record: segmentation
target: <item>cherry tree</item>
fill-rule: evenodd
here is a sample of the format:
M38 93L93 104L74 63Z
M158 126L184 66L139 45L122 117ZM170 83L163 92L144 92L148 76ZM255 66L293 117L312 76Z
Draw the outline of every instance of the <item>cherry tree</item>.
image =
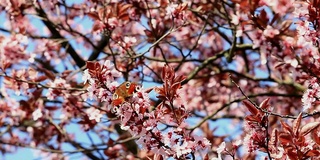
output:
M56 159L69 159L76 155L89 159L210 159L214 160L227 159L254 159L260 157L267 159L320 159L320 106L320 56L319 52L320 22L320 1L316 0L196 0L192 1L164 0L90 0L76 1L0 0L0 87L0 150L2 155L13 154L24 148L33 149L41 158Z

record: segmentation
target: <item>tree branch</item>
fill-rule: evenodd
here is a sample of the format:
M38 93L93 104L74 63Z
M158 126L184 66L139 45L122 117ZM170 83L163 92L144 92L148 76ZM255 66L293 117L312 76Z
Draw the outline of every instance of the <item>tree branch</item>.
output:
M52 35L51 37L53 38L62 39L61 45L63 46L73 59L79 68L83 67L85 65L85 61L80 57L72 46L68 41L68 40L61 36L61 35L57 29L56 30L56 25L54 24L50 21L49 20L46 14L40 6L42 6L38 2L39 8L35 7L35 9L40 17L42 17L42 21L47 27L50 31Z

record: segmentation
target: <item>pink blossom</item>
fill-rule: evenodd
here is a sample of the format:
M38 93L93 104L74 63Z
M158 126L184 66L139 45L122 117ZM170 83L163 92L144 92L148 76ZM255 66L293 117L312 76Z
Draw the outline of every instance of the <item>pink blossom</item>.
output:
M94 92L95 94L96 89L97 89L95 84L91 84L93 85L90 85L87 89L89 95L89 99L92 100L93 100L95 96Z
M146 127L146 130L151 130L157 126L158 120L154 118L151 118L149 119L143 123L144 127Z
M187 141L185 141L181 144L183 145L175 145L173 149L175 150L177 158L179 158L183 155L185 155L191 153L192 150L188 147L191 147L189 146Z
M119 20L115 17L112 17L108 19L109 30L110 28L111 30L119 26L120 26L120 24Z
M172 16L174 16L174 13L176 9L178 6L178 4L174 4L173 3L169 4L166 8L166 14Z
M298 65L298 61L294 58L289 57L291 56L286 56L284 59L285 62L296 68Z
M106 70L110 70L114 68L114 64L113 63L112 64L110 60L106 60L103 65L104 65Z
M116 77L120 77L123 75L120 72L115 69L113 64L109 61L111 60L106 60L104 64L104 67L102 71L105 73L107 83L106 84L112 83L110 82L113 81Z
M316 78L313 78L309 80L309 86L312 88L308 88L304 93L302 97L303 110L306 111L304 110L310 109L313 104L320 95L320 87Z
M234 25L238 25L240 21L240 16L238 14L240 13L235 13L237 14L231 14L231 20L232 18L231 23L233 23Z
M272 157L276 159L281 159L284 155L284 151L283 147L280 147L280 145L277 149L278 151L271 154Z
M155 19L151 19L151 23L153 28L156 28L157 26L157 20Z
M84 84L87 83L88 79L90 81L88 82L93 81L89 79L91 79L91 77L87 69L84 71L83 77L82 75L82 79L84 82L83 81Z
M208 148L212 145L208 139L202 136L195 135L193 136L195 140L194 141L194 145L197 147L202 147L200 148L204 149Z
M225 149L225 142L222 142L217 149L218 158L217 156L217 158L213 158L210 160L222 160L221 154Z
M0 36L0 60L1 64L6 63L12 63L10 64L18 63L21 61L29 58L29 56L25 51L27 40L25 40L25 36L23 36L19 34L18 34L8 38L3 38L2 40Z
M225 142L222 142L217 149L217 152L221 154L225 149Z
M263 35L267 37L272 38L280 33L278 29L274 29L272 26L268 25L265 30L264 29Z
M243 29L239 28L241 29L238 28L236 32L236 37L241 37L243 34Z
M132 47L133 47L133 46L137 41L138 40L134 37L125 36L123 40L123 42L119 42L119 44L122 48L123 46L123 49L127 50L128 49ZM122 52L124 52L123 50Z
M308 8L309 5L308 2L299 1L295 1L293 4L294 8L295 8L293 14L296 17L301 17L308 16L309 13Z
M43 116L41 109L37 108L39 109L37 109L32 113L33 119L34 120L36 121L37 120Z
M29 59L27 60L31 63L34 63L36 55L35 53L31 53Z
M96 122L100 122L102 115L100 112L100 110L96 109L92 107L90 108L85 112L88 114L89 118L89 120L95 120Z
M315 96L315 92L313 90L307 89L303 95L302 100L303 105L303 109L304 111L310 108L311 108L312 103L315 102L316 98L313 96Z
M289 1L285 0L264 0L261 2L259 3L264 3L266 4L272 8L274 12L279 13L281 15L285 15L287 12L292 6L294 2L293 0L287 0Z
M308 34L310 29L309 28L310 22L306 21L300 21L297 23L296 30L297 30L299 35L303 35Z

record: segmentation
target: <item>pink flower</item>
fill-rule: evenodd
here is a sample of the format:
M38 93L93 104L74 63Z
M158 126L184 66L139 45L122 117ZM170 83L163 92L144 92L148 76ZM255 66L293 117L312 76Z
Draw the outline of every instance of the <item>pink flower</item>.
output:
M104 67L102 71L103 72L106 79L106 83L104 84L108 84L107 85L113 81L114 81L115 77L121 77L122 74L114 68L114 65L109 61L111 60L106 60L103 65Z
M168 5L166 9L166 15L169 16L170 16L169 18L173 17L181 20L184 19L185 12L184 10L186 9L187 5L187 3L183 3L178 5L179 4L174 4L172 3Z
M310 22L306 21L300 21L297 23L296 30L297 30L299 35L303 35L308 34L310 33L309 29L310 30L309 28Z
M303 108L304 111L310 108L311 108L312 104L316 101L316 97L319 97L320 95L320 87L316 78L311 78L313 79L309 80L309 84L310 88L309 88L304 92L301 102L302 100Z
M96 122L100 122L102 115L100 112L100 110L96 109L92 107L90 108L85 112L88 114L89 118L89 120L95 120Z
M42 117L43 115L41 109L37 108L39 109L36 109L32 114L34 122L35 121Z
M232 23L236 25L238 25L240 21L240 15L239 17L238 13L234 14L231 14L231 20L232 18L231 23Z
M108 21L108 28L112 30L119 26L120 26L120 22L119 21L116 17L111 17L113 18L109 18Z
M53 89L51 88L49 88L47 94L46 92L46 97L50 100L54 100L55 96L54 97Z
M168 5L166 9L166 14L172 16L173 16L175 11L178 6L178 4L174 4L172 3Z
M237 28L236 33L236 37L241 37L243 34L243 29L241 28Z
M124 42L130 46L131 46L137 42L137 39L135 37L131 37L125 36L124 38Z
M266 29L264 30L263 35L266 37L273 38L274 36L279 34L280 33L278 29L274 29L272 26L268 25Z
M304 111L310 108L311 108L312 103L315 102L316 99L315 99L313 90L307 89L304 93L302 99L303 109Z
M91 84L87 89L90 101L91 100L92 100L96 97L95 94L96 89L97 90L95 82L94 84Z
M289 64L294 67L296 68L298 65L298 61L294 58L289 57L291 56L288 56L284 57L284 59L285 63Z
M217 158L213 158L210 160L222 160L221 154L225 149L225 142L222 142L217 149L218 158L217 156Z
M146 129L147 130L151 130L157 126L158 120L159 119L151 118L147 120L143 123L143 124Z
M91 78L91 77L89 73L88 69L86 69L83 74L82 79L84 82L85 85L89 79L89 83Z
M182 156L183 155L185 155L191 153L192 150L189 148L189 145L187 141L184 141L182 145L176 145L172 148L175 150L176 154L176 155L178 158Z
M209 148L211 145L210 141L206 138L202 136L195 135L193 136L195 140L194 143L196 147L201 147L202 149Z
M309 6L308 2L297 1L293 3L293 6L295 9L293 13L294 16L297 17L308 16L309 12L308 7Z
M275 13L279 13L281 15L285 15L287 12L292 6L294 1L292 0L264 0L261 2L259 3L264 3L271 7Z
M114 64L112 64L110 60L106 60L103 65L103 67L104 65L106 70L110 70L114 68Z

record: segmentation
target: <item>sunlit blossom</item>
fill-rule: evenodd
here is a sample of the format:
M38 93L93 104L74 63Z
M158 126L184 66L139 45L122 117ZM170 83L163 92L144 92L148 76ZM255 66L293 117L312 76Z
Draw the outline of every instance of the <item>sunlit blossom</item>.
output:
M84 84L87 83L88 79L92 78L91 77L88 70L86 69L83 73L82 79L84 82L83 81Z
M225 142L222 142L217 149L217 151L218 157L215 157L210 160L222 160L222 158L221 154L225 149Z
M183 155L190 153L192 151L188 146L188 142L186 141L181 144L183 145L176 145L174 148L176 152L176 155L178 158L182 156Z
M42 111L42 110L38 108L39 109L37 109L32 113L33 119L34 120L36 121L37 120L43 116Z
M267 37L272 38L280 33L278 29L273 28L273 27L268 25L266 29L264 30L263 35Z
M88 115L90 120L95 120L96 122L100 122L102 115L100 112L101 111L92 107L90 108L86 111Z

